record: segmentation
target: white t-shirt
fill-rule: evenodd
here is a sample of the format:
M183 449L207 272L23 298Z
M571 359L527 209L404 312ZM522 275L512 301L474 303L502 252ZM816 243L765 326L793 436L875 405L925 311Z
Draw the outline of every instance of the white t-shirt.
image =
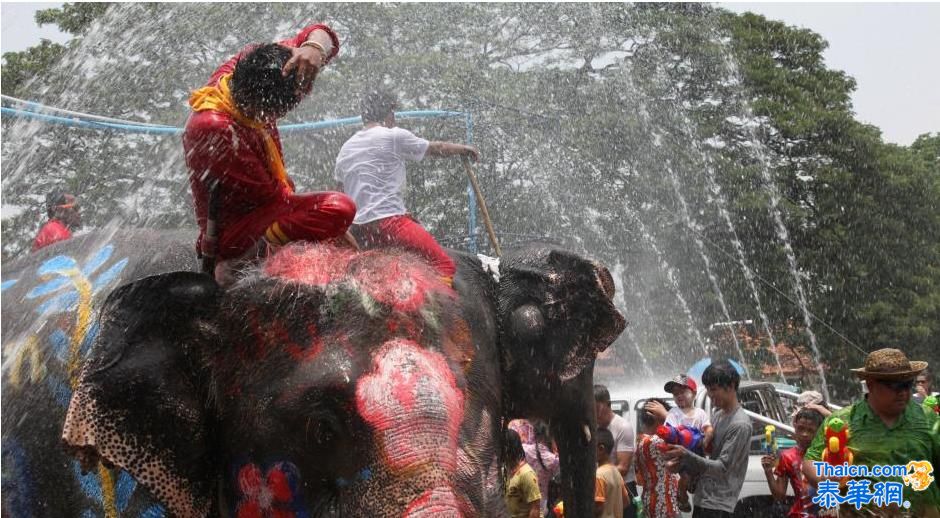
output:
M674 427L680 426L693 427L703 431L706 426L710 426L710 419L707 413L701 408L695 407L691 416L685 414L683 410L677 406L674 406L668 411L665 423Z
M342 147L337 157L334 173L335 180L343 183L344 191L355 201L357 208L354 224L363 224L387 217L406 214L403 194L406 182L405 161L420 161L425 155L429 142L402 128L387 128L378 126L357 131Z
M611 453L611 464L618 465L616 452L628 452L633 453L635 449L635 432L630 422L615 413L614 416L607 428L613 436L614 440L614 447ZM636 479L633 467L633 459L631 459L631 463L624 478L625 482L635 482Z

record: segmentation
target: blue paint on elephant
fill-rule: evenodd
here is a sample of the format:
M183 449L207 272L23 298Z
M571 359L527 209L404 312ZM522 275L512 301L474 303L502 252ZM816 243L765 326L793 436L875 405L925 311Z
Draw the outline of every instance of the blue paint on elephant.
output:
M72 466L73 472L84 494L93 501L103 507L103 497L101 484L96 470L82 475L80 465L77 461L73 461ZM115 505L119 513L124 513L128 506L134 491L137 485L133 478L125 471L120 471L117 476L115 484ZM91 510L85 510L84 515L88 514ZM91 516L97 516L93 511Z
M33 298L42 297L58 290L68 284L69 279L65 277L57 277L53 279L35 287L25 296L28 298Z
M71 399L72 391L69 386L59 379L49 375L46 379L46 383L50 392L57 403L64 408L67 408Z
M24 449L14 440L7 439L3 441L2 450L2 462L3 468L2 489L4 508L13 516L30 516L34 500L33 491L33 483L28 458Z
M49 334L48 339L52 352L58 360L64 364L68 361L69 349L69 344L70 340L67 334L62 329L55 329Z
M36 311L41 315L60 313L74 310L77 306L79 296L77 292L73 291L69 291L56 296L46 301L37 307Z
M128 263L128 259L125 258L119 261L107 270L98 275L99 276L92 281L93 290L96 294L104 287L111 283L120 273L124 269Z
M40 314L51 314L75 310L80 298L68 271L78 269L83 277L91 282L92 294L96 294L116 280L129 262L128 258L123 258L93 278L91 277L112 257L114 246L109 244L100 249L79 269L77 261L71 257L62 255L54 257L44 262L37 270L37 274L41 277L55 275L55 277L48 280L32 289L25 297L30 299L43 297L59 292L59 294L45 301L36 308ZM68 288L65 292L60 292L64 288Z
M18 281L18 279L13 279L11 280L3 281L0 285L0 292L5 291L9 288L15 285Z
M37 270L37 274L41 276L53 274L62 271L70 269L77 268L77 263L74 258L62 255L60 256L56 256L44 262Z
M143 510L139 516L139 518L163 518L165 515L165 511L163 507L159 505L153 505Z

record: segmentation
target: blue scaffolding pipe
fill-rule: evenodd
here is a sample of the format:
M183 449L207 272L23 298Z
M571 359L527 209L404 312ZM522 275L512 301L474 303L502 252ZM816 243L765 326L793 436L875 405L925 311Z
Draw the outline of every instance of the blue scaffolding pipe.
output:
M72 127L100 130L108 130L129 133L160 135L181 135L184 128L126 121L45 106L39 103L3 96L4 100L22 105L25 109L6 107L0 107L0 113L9 116L37 120ZM470 112L431 110L418 110L416 111L395 112L396 119L409 119L465 117L466 143L472 145L472 116ZM279 131L286 134L313 131L362 123L361 117L350 117L340 119L290 124L279 126ZM467 193L468 199L468 246L472 253L477 253L476 225L477 215L476 204L472 187L468 179ZM69 116L54 115L42 112L62 113Z

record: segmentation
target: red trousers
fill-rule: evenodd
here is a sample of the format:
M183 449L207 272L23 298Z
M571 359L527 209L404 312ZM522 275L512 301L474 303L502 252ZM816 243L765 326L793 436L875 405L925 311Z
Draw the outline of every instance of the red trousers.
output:
M378 246L398 246L413 251L426 258L441 276L452 279L456 271L456 265L447 253L436 241L434 237L409 215L399 215L381 219L357 226L356 236L363 248L372 248Z
M318 193L295 194L289 195L286 201L280 201L260 207L236 222L221 229L217 255L221 259L239 258L262 237L275 244L284 244L291 241L318 241L341 236L347 231L355 216L356 207L351 198L340 192L316 192Z

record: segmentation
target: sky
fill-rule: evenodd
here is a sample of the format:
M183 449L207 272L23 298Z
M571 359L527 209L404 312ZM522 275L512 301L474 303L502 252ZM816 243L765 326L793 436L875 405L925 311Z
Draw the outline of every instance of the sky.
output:
M828 68L845 71L857 81L857 89L852 98L857 119L881 128L885 141L908 146L920 134L940 131L940 57L940 3L771 3L742 2L715 4L735 12L751 11L789 24L814 30L830 43L823 55ZM2 52L22 50L39 42L40 37L63 43L69 38L52 26L37 27L32 17L37 9L56 7L61 3L17 3L3 2L0 6Z

